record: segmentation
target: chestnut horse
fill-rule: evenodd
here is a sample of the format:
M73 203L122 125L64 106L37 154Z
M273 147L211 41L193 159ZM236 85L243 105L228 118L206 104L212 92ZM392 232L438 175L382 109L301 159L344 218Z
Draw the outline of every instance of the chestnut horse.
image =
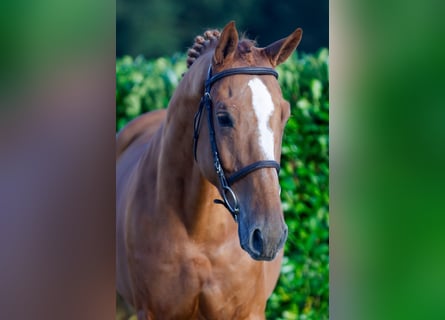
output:
M283 62L293 53L301 39L302 31L298 29L288 36L264 48L257 48L252 40L239 39L234 22L229 22L221 33L212 29L196 39L188 54L188 68L169 103L168 109L145 114L129 123L117 136L117 292L137 310L138 319L264 319L266 303L276 284L279 275L287 229L281 206L278 174L283 130L290 113L289 103L283 99L274 67Z

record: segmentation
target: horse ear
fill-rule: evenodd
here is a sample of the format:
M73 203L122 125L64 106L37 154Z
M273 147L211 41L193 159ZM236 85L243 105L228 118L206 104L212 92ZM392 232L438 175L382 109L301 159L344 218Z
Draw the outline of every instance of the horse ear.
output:
M231 21L226 25L221 33L218 44L215 50L214 55L214 60L215 64L222 64L225 60L233 58L236 48L238 44L238 33L235 26L235 22Z
M292 34L287 37L277 41L271 44L263 49L266 55L269 59L273 67L275 67L285 61L294 51L297 47L300 42L302 35L302 29L298 27Z

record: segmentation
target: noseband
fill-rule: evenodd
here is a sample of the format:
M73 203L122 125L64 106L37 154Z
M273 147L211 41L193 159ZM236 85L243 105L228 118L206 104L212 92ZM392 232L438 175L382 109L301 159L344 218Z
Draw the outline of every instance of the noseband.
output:
M212 100L210 94L211 86L217 81L225 77L238 74L259 75L272 75L278 79L278 73L271 68L259 67L247 67L227 69L212 76L212 68L209 66L207 78L205 82L205 92L201 99L199 108L194 118L194 145L193 145L195 161L197 161L196 155L202 112L204 107L206 108L211 147L213 156L214 167L219 179L222 191L220 191L223 200L214 200L214 202L225 206L238 223L239 207L239 202L237 197L231 186L236 182L252 172L259 169L266 168L275 168L279 174L280 164L273 160L264 160L255 162L240 169L228 177L226 177L220 158L216 142L212 108Z

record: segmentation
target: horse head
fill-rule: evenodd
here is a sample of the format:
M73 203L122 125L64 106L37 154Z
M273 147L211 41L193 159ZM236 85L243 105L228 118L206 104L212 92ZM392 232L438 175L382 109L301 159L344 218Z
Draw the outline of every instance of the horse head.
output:
M217 187L223 199L222 203L227 207L238 223L238 232L241 247L255 260L272 260L285 243L288 230L284 220L281 204L278 174L283 131L290 114L290 105L283 97L274 68L288 58L294 51L301 40L302 30L298 29L284 39L279 40L264 48L257 48L251 40L240 40L234 22L229 22L222 31L212 57L208 72L205 93L201 101L201 106L195 118L195 139L197 139L196 130L209 137L208 143L200 143L200 150L194 154L201 171L206 178ZM207 121L200 121L203 113L207 113Z

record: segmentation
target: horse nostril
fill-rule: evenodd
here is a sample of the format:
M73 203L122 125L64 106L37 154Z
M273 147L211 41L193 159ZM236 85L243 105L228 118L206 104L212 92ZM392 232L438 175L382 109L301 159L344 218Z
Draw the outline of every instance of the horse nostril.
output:
M255 229L253 233L252 232L251 245L252 245L251 247L257 254L261 255L263 252L263 240L261 232L259 229Z

